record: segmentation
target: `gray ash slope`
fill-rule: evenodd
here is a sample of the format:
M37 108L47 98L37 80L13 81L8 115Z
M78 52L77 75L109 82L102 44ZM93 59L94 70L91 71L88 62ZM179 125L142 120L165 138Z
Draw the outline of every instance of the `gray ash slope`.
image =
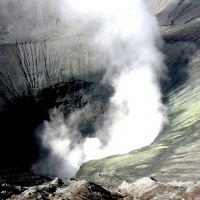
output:
M94 53L87 42L88 38L83 35L66 35L64 31L66 27L56 9L52 10L49 6L41 8L40 14L33 12L27 14L27 10L37 5L37 3L30 4L23 0L24 6L20 6L17 1L9 0L0 0L0 7L0 119L1 123L0 154L3 163L2 167L10 168L14 165L29 168L30 164L37 158L39 152L34 139L34 130L44 119L48 119L48 110L54 107L58 107L63 110L66 115L70 111L90 103L96 108L91 120L95 118L100 118L108 105L108 100L113 92L112 88L107 86L100 86L99 82L104 72L101 70L93 72L93 67L108 62L107 57L101 52ZM127 178L131 181L144 176L153 176L160 180L167 181L172 179L179 180L198 180L199 164L199 139L200 115L199 111L200 103L200 87L199 83L200 71L199 61L200 53L199 49L200 25L200 2L193 0L174 0L168 1L148 0L149 5L158 17L164 40L164 50L170 78L162 84L163 91L169 115L169 124L157 138L153 144L140 150L134 151L126 155L114 156L100 160L85 163L77 173L77 177L94 181L107 187L111 184L116 185ZM97 62L100 56L102 63ZM83 44L82 41L81 37L85 37Z
M148 2L158 17L161 27L162 33L164 40L164 52L166 56L166 61L168 68L169 79L161 85L164 94L164 98L168 111L168 124L151 145L142 149L131 152L125 155L119 155L95 161L91 161L82 165L76 177L86 178L98 182L102 182L106 185L109 185L109 180L115 180L117 182L126 179L131 181L144 176L152 176L159 180L165 181L176 180L182 181L191 180L199 180L199 141L200 137L199 128L200 125L199 120L200 90L199 86L200 68L199 60L200 54L199 47L200 31L199 27L200 23L200 19L198 14L200 10L200 2L196 1L159 1L149 0ZM101 173L101 178L98 177Z

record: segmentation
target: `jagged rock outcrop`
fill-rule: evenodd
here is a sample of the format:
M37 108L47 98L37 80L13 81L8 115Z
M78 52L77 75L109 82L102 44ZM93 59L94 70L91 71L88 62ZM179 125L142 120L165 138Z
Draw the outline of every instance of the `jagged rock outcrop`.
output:
M1 189L0 198L3 199L17 200L36 199L57 200L61 199L76 200L86 200L90 199L103 200L122 200L123 198L122 194L116 193L111 193L111 192L104 189L102 187L91 182L84 181L84 180L80 181L74 180L67 180L69 179L63 180L56 179L49 182L46 182L40 185L37 185L29 187L11 186L13 185L3 184L1 185Z
M0 186L1 190L0 197L1 199L18 200L34 199L57 200L65 199L72 200L86 200L90 199L101 200L130 200L134 199L143 200L150 199L154 200L167 199L179 200L180 199L198 199L200 196L200 182L172 182L164 183L158 182L152 178L145 177L134 182L130 183L124 181L120 186L113 189L109 191L94 183L83 180L80 181L76 180L71 180L67 179L63 180L55 179L51 181L42 184L29 187L24 187L11 185L7 184L3 184Z

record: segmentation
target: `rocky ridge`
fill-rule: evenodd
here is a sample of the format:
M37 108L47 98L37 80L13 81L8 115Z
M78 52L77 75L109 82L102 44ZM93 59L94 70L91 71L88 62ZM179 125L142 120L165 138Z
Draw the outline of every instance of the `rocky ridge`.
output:
M143 178L131 183L125 182L127 181L122 182L120 186L110 191L105 189L98 185L94 183L83 180L68 179L62 180L57 178L51 181L43 183L44 184L29 187L13 186L5 183L0 186L1 190L0 197L1 199L16 200L40 199L43 200L86 200L90 199L101 200L153 200L167 199L176 200L182 199L186 200L193 199L200 199L200 182L175 182L164 183L158 182L152 178L145 177Z

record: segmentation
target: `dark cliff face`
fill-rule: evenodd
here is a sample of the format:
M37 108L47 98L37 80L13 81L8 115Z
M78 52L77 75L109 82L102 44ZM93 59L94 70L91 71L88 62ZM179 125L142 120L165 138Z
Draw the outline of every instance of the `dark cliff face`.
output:
M95 52L88 43L86 38L82 40L83 35L64 35L62 19L56 16L56 12L47 10L41 20L34 15L24 19L24 23L30 22L28 28L24 31L24 35L17 34L25 27L20 21L26 13L17 12L12 15L8 15L13 8L19 9L18 5L13 0L5 1L1 0L0 5L0 122L1 127L0 136L0 154L2 167L6 166L22 165L28 168L38 155L38 149L34 134L36 128L40 126L44 119L48 119L48 111L52 108L57 107L62 110L67 117L69 112L89 104L95 108L92 116L86 124L81 132L85 134L86 130L92 134L94 119L101 117L108 105L108 100L114 91L110 86L100 84L104 70L99 70L109 59L101 52ZM200 72L199 59L200 53L199 49L200 25L199 19L200 3L194 0L185 1L181 0L166 1L148 0L149 5L158 17L164 41L163 51L166 56L169 78L161 83L165 103L168 109L168 115L169 123L157 138L153 144L140 150L134 151L126 155L114 156L100 160L88 162L82 166L77 174L77 177L92 180L105 185L115 185L126 179L134 180L144 176L153 176L160 180L169 180L173 179L180 180L199 179L196 175L199 171L199 127L200 89L199 82ZM48 27L44 31L44 25Z
M63 36L61 28L59 28L60 21L58 20L56 24L59 37L55 38L46 34L46 39L41 39L39 35L35 35L34 39L29 37L27 38L20 35L16 38L15 29L10 28L17 24L23 26L20 22L21 16L15 1L6 2L2 1L1 3L3 9L1 21L2 25L6 31L2 29L0 43L0 119L1 123L0 148L0 155L3 162L2 166L23 165L29 168L38 156L38 143L36 143L35 130L42 125L42 121L49 119L49 110L56 107L64 113L66 118L71 111L82 108L89 104L94 108L90 118L85 121L80 122L81 134L85 135L86 133L92 135L94 131L95 118L100 120L102 114L107 109L109 97L113 94L113 90L111 86L104 84L100 84L104 72L102 65L106 65L108 58L102 52L96 51L89 45L87 36L81 35ZM25 34L32 34L42 24L36 24ZM4 11L13 7L16 9L16 17ZM52 23L54 22L54 18L49 18L46 25L52 27ZM50 34L55 30L45 30ZM26 28L30 28L31 24L28 23ZM30 20L35 21L34 15ZM48 10L50 17L52 13Z

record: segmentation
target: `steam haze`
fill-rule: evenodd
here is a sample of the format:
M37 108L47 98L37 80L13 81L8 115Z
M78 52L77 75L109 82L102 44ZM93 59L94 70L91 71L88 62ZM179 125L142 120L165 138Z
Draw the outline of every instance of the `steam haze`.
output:
M106 71L100 84L110 84L114 89L114 95L110 98L109 107L103 115L103 125L96 126L95 134L91 137L86 137L82 136L78 126L80 121L86 118L92 112L91 108L88 104L83 108L71 113L69 117L65 119L63 114L57 109L53 109L50 113L50 120L44 122L43 126L37 132L37 136L41 142L41 148L43 148L49 153L45 157L41 155L41 159L33 165L33 170L41 174L60 177L73 176L83 162L93 159L97 159L115 154L127 153L132 150L143 147L151 143L161 130L165 121L165 108L162 103L159 82L165 75L165 67L163 63L163 57L160 48L162 44L159 27L155 18L147 8L145 1L140 0L61 0L57 6L62 18L67 25L66 34L82 34L86 35L88 41L95 51L100 51L107 55L110 61L101 67ZM97 66L93 66L94 70L99 70Z

